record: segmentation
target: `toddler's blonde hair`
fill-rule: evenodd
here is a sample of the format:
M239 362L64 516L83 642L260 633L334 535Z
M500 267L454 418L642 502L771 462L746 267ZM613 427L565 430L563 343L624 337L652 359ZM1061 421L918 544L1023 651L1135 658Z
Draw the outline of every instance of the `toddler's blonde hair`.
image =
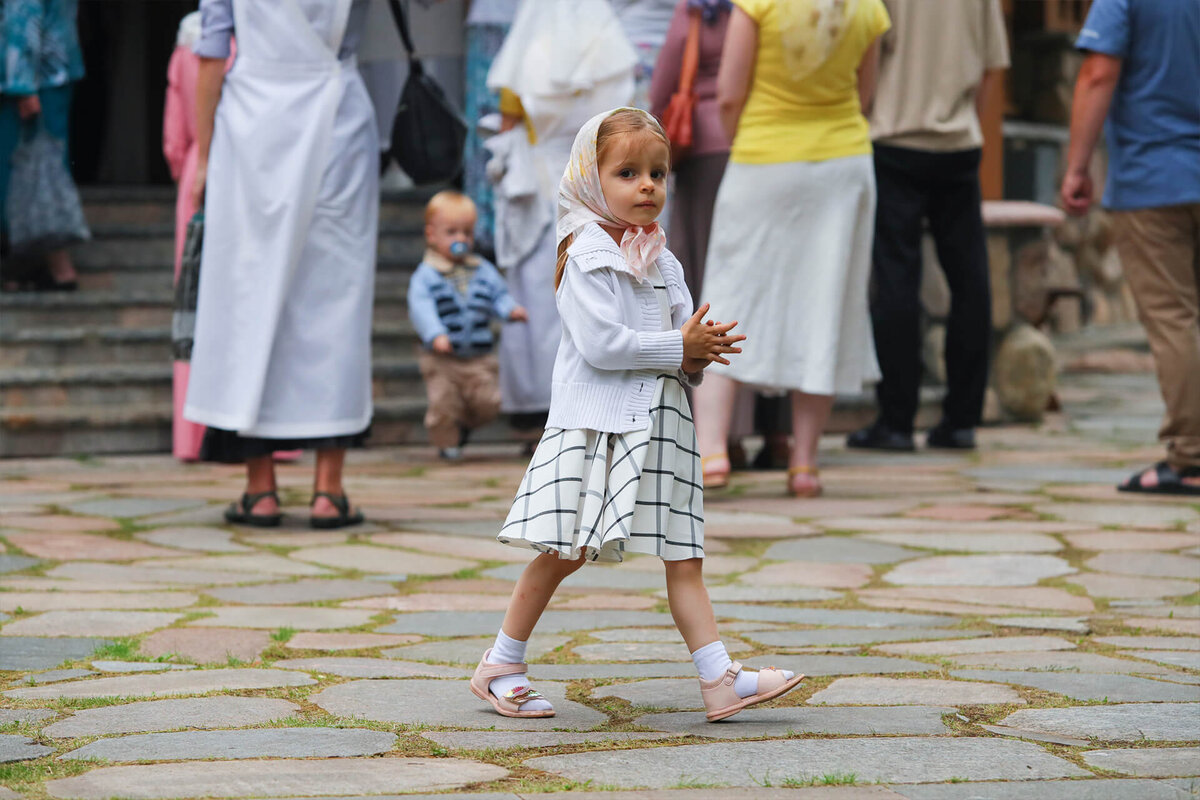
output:
M425 207L424 216L424 221L426 225L430 224L440 212L469 211L477 216L477 206L469 196L454 190L442 190L432 196Z
M603 161L606 153L617 139L622 136L643 131L649 131L662 141L670 151L670 144L661 127L654 119L644 112L636 109L626 108L615 111L601 122L597 130L596 141L596 165ZM574 239L574 234L566 236L558 245L555 278L555 290L560 286L568 258L567 251Z

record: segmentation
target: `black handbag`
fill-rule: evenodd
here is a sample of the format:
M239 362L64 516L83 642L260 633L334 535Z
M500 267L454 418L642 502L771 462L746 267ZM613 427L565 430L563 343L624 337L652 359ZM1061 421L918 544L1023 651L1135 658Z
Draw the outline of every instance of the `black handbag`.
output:
M441 86L425 73L422 63L415 52L404 13L399 0L388 0L401 38L408 53L410 73L402 91L392 130L390 155L417 185L452 181L461 172L467 127L462 115L450 102Z
M172 347L174 359L178 361L190 361L193 349L204 224L204 211L198 211L187 224L179 276L176 282L172 319Z

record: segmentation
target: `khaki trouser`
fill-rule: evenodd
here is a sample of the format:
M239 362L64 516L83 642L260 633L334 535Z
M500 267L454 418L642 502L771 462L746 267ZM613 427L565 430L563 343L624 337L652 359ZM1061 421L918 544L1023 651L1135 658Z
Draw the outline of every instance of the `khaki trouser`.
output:
M1200 203L1113 213L1115 240L1127 279L1133 292L1155 361L1160 387L1167 409L1159 437L1167 446L1168 460L1174 468L1200 467Z
M419 358L419 367L426 385L428 406L424 421L432 443L439 449L459 446L461 429L480 427L496 418L500 408L500 396L498 376L498 361L494 355L465 358L435 353L422 349Z

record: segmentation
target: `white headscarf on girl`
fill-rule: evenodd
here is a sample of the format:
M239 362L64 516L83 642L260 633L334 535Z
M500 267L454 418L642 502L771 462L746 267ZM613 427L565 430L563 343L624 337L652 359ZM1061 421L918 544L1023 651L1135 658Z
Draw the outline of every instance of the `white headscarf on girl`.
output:
M556 231L556 244L573 235L590 222L625 229L619 248L638 280L645 280L647 270L666 246L666 236L657 221L649 226L634 226L617 218L612 214L604 197L600 181L596 140L599 127L606 118L619 111L633 111L644 115L650 124L661 132L661 127L656 119L646 111L634 108L614 108L595 115L580 129L574 141L568 163L559 186Z

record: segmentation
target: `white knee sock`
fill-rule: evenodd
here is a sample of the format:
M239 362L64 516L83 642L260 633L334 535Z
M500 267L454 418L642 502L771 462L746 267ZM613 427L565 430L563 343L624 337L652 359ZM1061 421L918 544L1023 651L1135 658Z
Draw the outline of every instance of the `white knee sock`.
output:
M695 665L702 680L711 681L719 679L731 667L732 661L723 643L718 640L697 650L691 654ZM739 697L747 697L757 693L758 673L743 669L736 675L734 688ZM787 679L791 679L795 673L781 670Z
M502 630L499 631L492 649L486 659L487 663L496 664L522 663L525 659L527 641L520 641L508 636ZM525 675L512 675L495 678L489 682L489 690L495 697L500 697L513 688L531 685ZM522 704L521 709L527 711L550 710L554 707L547 700L535 699Z

